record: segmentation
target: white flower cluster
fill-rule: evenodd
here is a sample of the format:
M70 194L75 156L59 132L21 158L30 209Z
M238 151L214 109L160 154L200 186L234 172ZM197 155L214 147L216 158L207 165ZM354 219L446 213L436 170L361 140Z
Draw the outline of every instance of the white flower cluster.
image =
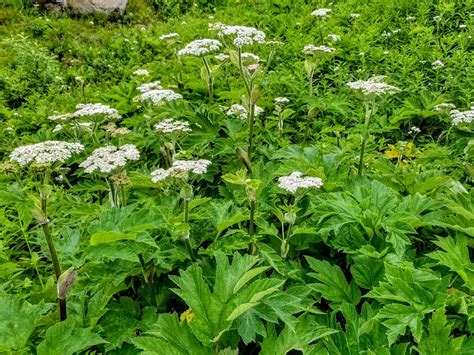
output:
M137 90L143 93L153 90L159 90L164 88L161 85L160 81L153 81L155 82L145 83L137 87Z
M175 38L179 36L179 34L175 33L168 33L170 34L165 34L160 36L159 39L161 40L165 40Z
M229 116L234 116L238 117L243 120L245 120L248 118L248 114L247 107L246 109L243 105L237 104L233 104L229 109L226 114ZM260 107L256 105L254 107L254 116L256 117L263 113L264 110Z
M358 13L352 13L351 12L350 17L356 19L360 17L361 15Z
M41 164L44 163L65 162L65 160L69 159L73 154L81 152L85 147L79 143L71 143L60 141L45 141L45 142L17 147L11 152L10 157L11 160L17 162L19 165L24 166L33 162Z
M145 69L138 69L134 71L133 74L137 76L147 76L149 75L149 71Z
M170 119L166 119L161 121L154 125L155 130L158 132L166 133L181 132L189 132L193 130L190 127L188 122Z
M314 55L320 53L330 53L335 51L336 50L335 48L324 46L326 45L317 46L310 44L311 45L306 45L303 50L304 53L306 54L310 54Z
M274 99L274 102L278 104L286 104L290 102L290 100L288 98L284 97L278 97Z
M135 145L131 144L128 144L118 147L110 145L96 149L88 158L79 165L87 173L99 172L104 173L110 173L116 169L125 166L128 161L135 161L140 159L140 155Z
M99 103L94 104L80 104L76 105L77 111L73 113L73 117L80 117L100 115L104 115L108 118L119 118L121 117L116 109L110 107L110 106Z
M248 53L246 52L241 54L242 60L244 63L245 64L254 64L259 62L260 61L260 57L252 53Z
M230 58L230 56L226 54L222 53L215 55L215 58L220 61L224 61Z
M327 37L329 40L334 41L340 41L341 39L341 37L339 35L335 34L328 34Z
M471 106L470 110L462 111L456 110L452 110L450 111L450 115L452 119L452 124L454 125L458 125L463 123L467 123L469 124L473 122L474 118L474 106Z
M332 9L322 8L321 9L317 9L312 12L311 14L312 16L325 18L329 16L330 13L332 13Z
M103 115L107 118L116 119L121 117L116 109L106 105L99 103L94 104L80 104L76 105L76 111L73 113L68 113L66 114L49 116L48 119L55 121L65 121L71 119L89 116Z
M421 129L415 126L412 126L408 132L409 134L414 135L415 135L421 132Z
M437 60L432 63L432 69L436 70L439 69L443 68L445 66L443 62L441 60Z
M71 128L79 130L80 129L86 130L90 130L90 127L94 124L91 122L78 122L77 124L71 125ZM57 124L53 130L52 132L55 133L59 132L64 129L63 125L59 124Z
M454 109L457 107L454 104L450 103L441 103L437 105L436 104L433 108L433 111L438 112L442 112Z
M182 49L178 51L178 55L185 55L198 56L198 57L207 55L215 52L219 50L223 46L218 40L210 39L199 39L201 40L196 40L188 44Z
M206 173L208 167L212 162L208 160L201 159L199 160L192 160L188 161L182 160L174 160L172 167L166 170L161 168L156 170L151 173L151 178L152 182L157 183L166 179L167 177L172 176L178 177L185 173L191 172L200 175Z
M295 171L288 176L284 176L277 179L279 183L278 186L283 189L291 193L295 193L299 189L305 189L314 187L319 188L323 185L322 179L315 177L303 177L303 173L299 172L300 171Z
M144 101L151 100L155 105L175 100L183 99L182 95L181 95L177 93L172 90L164 89L160 89L156 90L153 90L147 91L136 97L135 100L140 101Z
M245 45L252 45L255 43L263 43L265 40L265 33L256 29L256 28L244 26L232 26L223 24L219 22L220 23L209 24L209 29L218 31L218 35L222 37L229 36L233 38L233 44L238 47L241 47Z
M361 90L364 95L377 95L390 94L394 94L400 91L397 87L384 83L385 76L375 76L367 80L359 80L354 82L350 82L346 85L355 90Z

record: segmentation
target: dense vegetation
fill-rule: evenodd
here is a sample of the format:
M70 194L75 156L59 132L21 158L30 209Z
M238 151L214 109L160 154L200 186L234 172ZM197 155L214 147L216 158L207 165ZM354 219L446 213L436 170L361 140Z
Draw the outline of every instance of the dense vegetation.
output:
M473 0L458 0L348 0L332 2L295 0L253 1L131 1L123 19L50 12L27 1L10 1L0 11L0 353L74 354L78 353L155 354L465 354L474 354L474 267L471 261L474 244L474 148L473 125L474 109Z

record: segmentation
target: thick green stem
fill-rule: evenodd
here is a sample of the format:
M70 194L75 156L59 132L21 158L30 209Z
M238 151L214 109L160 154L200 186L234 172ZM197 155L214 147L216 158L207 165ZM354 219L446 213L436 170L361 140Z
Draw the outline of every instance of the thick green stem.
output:
M248 231L250 236L253 237L255 233L255 218L256 200L254 199L250 199L250 211L249 226ZM255 242L253 241L249 246L249 250L250 254L255 255L257 251L257 246Z
M41 201L41 207L43 219L40 223L42 227L43 231L50 253L52 261L55 274L56 281L57 283L61 275L61 270L59 261L52 237L51 232L49 226L49 221L47 215L47 197L42 196ZM67 318L67 314L66 299L58 299L60 311L60 320L62 321Z
M192 261L195 261L195 255L190 242L190 237L189 230L186 235L182 238L185 244L188 251L190 257ZM184 211L184 222L189 225L189 198L185 196L183 205Z
M154 271L149 277L147 274L146 266L144 258L142 254L138 254L138 256L142 269L143 276L148 289L152 305L156 308L157 308L156 296L155 291L153 285L153 281Z
M371 115L372 117L370 106L368 102L365 102L366 111L365 118L365 122L363 135L361 144L359 161L358 170L358 176L362 176L363 168L363 162L366 143L369 137L369 130Z
M206 58L202 56L202 60L205 66L208 78L207 77L208 91L209 97L209 101L212 101L213 99L213 90L214 80L212 72L208 62Z

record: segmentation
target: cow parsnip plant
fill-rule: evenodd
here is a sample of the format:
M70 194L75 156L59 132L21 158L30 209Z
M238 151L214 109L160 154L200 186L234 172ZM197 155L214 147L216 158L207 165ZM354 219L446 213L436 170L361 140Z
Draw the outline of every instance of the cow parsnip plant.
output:
M0 9L0 354L224 354L474 354L474 267L473 261L474 94L473 29L474 7L472 0L418 1L251 1L131 1L122 19L49 12L32 1L7 1Z

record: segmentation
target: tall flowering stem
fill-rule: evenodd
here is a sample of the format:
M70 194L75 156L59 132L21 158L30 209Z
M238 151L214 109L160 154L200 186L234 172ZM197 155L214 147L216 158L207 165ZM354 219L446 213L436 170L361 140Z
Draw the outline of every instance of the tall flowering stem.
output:
M384 76L375 76L365 80L360 80L353 82L349 82L347 85L351 88L359 91L363 94L365 110L365 117L364 130L362 138L360 152L358 168L358 176L361 176L363 171L363 162L366 143L370 135L369 134L370 122L376 110L376 104L375 100L377 96L390 94L394 94L400 91L400 89L383 82L385 78Z
M278 186L283 189L292 194L289 199L294 201L281 209L285 212L281 212L279 217L281 224L281 246L280 251L282 258L286 258L289 252L289 241L292 235L293 229L299 209L297 205L304 195L305 191L310 188L320 188L323 184L322 179L317 177L303 176L303 173L296 171L287 176L280 177L278 180ZM288 227L285 234L285 223L287 223Z
M246 69L243 64L242 53L242 47L238 46L238 64L240 73L242 78L244 82L244 85L246 89L248 98L248 122L249 126L248 137L248 150L247 154L251 163L252 158L252 154L253 140L255 120L254 118L255 112L255 106L256 102L253 94L253 83L251 79L247 74Z
M47 211L48 199L51 193L51 188L49 184L51 172L51 166L55 164L63 163L74 154L81 152L85 147L79 143L71 143L60 141L45 141L45 142L18 147L11 152L10 159L22 166L26 166L33 164L45 165L47 167L44 174L43 183L39 190L40 199L39 204L34 211L35 217L41 226L46 240L51 257L56 280L58 283L61 275L61 269L58 257L49 226L49 219L47 215ZM65 296L60 298L58 293L58 300L60 311L60 320L65 320L67 316Z
M375 110L375 104L374 100L370 101L367 98L365 101L364 99L365 113L365 117L364 130L361 143L359 160L358 169L358 176L362 176L363 170L363 162L365 150L365 147L368 139L370 135L369 132L370 123L372 115Z
M201 58L204 64L204 67L206 71L206 79L208 87L208 91L209 99L211 102L213 99L213 93L214 79L213 74L208 61L206 57L205 56L201 57Z
M183 206L184 222L187 226L188 228L185 234L182 238L188 251L191 260L195 262L195 255L192 247L190 242L189 219L189 204L192 198L193 194L193 190L191 185L188 184L187 183L183 189Z

